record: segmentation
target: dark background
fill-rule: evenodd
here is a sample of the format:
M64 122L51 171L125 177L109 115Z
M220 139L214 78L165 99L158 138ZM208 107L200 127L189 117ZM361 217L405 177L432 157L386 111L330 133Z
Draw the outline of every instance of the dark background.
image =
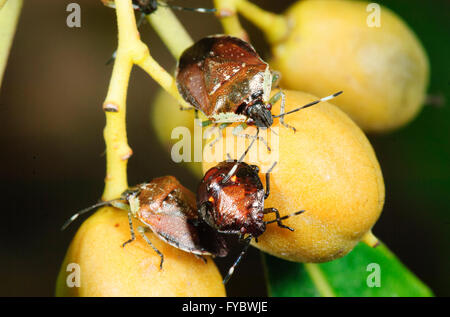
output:
M64 221L77 210L96 202L102 193L105 170L103 131L105 119L101 106L107 90L112 67L104 64L116 47L116 28L115 11L103 6L100 1L77 0L81 7L81 28L67 28L66 23L66 5L73 1L27 0L24 6L0 93L0 143L2 147L1 164L2 222L0 236L0 296L52 296L57 274L66 250L80 223L74 225L64 232L59 230ZM397 132L380 136L369 136L382 167L386 185L386 202L383 214L374 228L375 234L391 248L405 264L439 296L450 296L449 252L450 158L450 110L446 102L440 106L426 106L416 120ZM189 188L195 189L197 180L186 170L171 161L169 156L153 137L149 116L152 100L158 88L157 83L136 67L130 81L127 118L129 143L135 153L129 161L129 183L134 184L162 175L173 174ZM429 56L431 67L430 94L449 100L449 56L450 6L447 1L392 0L378 2L396 11L411 27L421 40ZM253 247L226 288L229 296L265 296L266 292L259 252ZM187 12L177 13L195 40L221 31L219 23L211 16ZM147 24L140 35L150 47L153 56L168 70L176 63ZM269 52L260 32L245 22L256 50L267 56ZM294 2L286 0L270 1L257 1L264 8L280 13ZM176 4L194 7L211 7L211 1L180 1ZM226 271L238 250L228 259L217 261L222 273Z

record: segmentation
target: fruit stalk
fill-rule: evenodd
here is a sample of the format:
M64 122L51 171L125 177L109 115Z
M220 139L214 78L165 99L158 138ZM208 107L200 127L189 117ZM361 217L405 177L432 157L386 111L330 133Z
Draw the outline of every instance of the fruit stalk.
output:
M288 20L284 16L273 13L262 9L256 5L246 0L236 0L235 3L237 11L248 20L254 24L264 32L268 40L271 44L276 43L280 41L285 38L289 30Z
M157 33L163 42L167 47L177 61L185 49L193 44L193 40L180 22L170 8L161 7L153 13L146 16L147 20Z
M371 230L370 230L363 236L361 241L368 245L369 246L373 248L374 248L380 245L380 242L377 237L373 234Z
M249 40L248 34L243 28L240 23L237 15L236 0L214 0L214 4L217 10L217 17L219 18L222 25L223 29L226 34L240 38L247 41Z
M176 88L174 78L159 65L151 56L148 48L140 39L139 33L137 29L132 2L129 0L116 1L116 9L118 28L118 45L117 54L106 98L103 104L103 108L106 113L106 126L104 130L104 137L106 145L106 156L107 162L105 184L104 192L102 198L108 200L118 197L128 186L126 169L128 158L132 155L132 151L127 142L126 125L126 100L128 84L131 71L133 64L138 65L145 71L167 91L182 104L185 104L184 100L180 97Z
M321 270L318 264L310 263L305 263L304 266L309 275L313 281L317 288L317 289L322 297L336 297L328 281L327 281L325 276Z
M23 1L21 0L17 0L5 2L5 0L0 0L0 62L0 87L1 87L3 75L7 63L9 52L13 39L21 10Z
M6 0L0 0L0 9L3 7L6 2Z

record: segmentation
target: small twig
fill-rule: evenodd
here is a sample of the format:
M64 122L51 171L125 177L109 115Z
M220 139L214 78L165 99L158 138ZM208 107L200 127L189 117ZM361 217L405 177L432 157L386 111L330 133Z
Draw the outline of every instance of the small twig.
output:
M258 27L266 34L267 40L271 43L275 43L280 41L285 38L288 33L289 29L289 24L287 19L282 15L276 14L262 9L255 4L251 3L247 0L234 0L236 7L237 11L248 20L254 24Z
M148 22L154 29L163 42L167 47L176 60L178 60L184 50L193 44L193 40L183 26L171 9L163 7L161 7L152 14L146 16Z
M135 64L139 66L145 71L167 91L183 105L187 105L179 94L175 84L175 79L156 62L152 57L147 46L141 40L136 24L134 12L131 0L115 0L118 28L118 46L117 53L107 95L103 104L103 108L106 114L106 125L104 131L104 135L106 146L106 159L107 163L106 170L105 187L103 195L103 200L110 200L118 197L124 190L128 188L127 175L127 166L128 158L132 155L132 151L127 142L126 125L126 101L129 79L132 67Z
M0 87L1 87L3 75L6 65L8 59L9 53L14 36L17 24L20 14L22 6L23 0L18 0L8 1L5 5L5 0L0 0L0 66Z
M237 15L236 4L236 0L214 0L214 3L217 10L216 16L219 18L225 33L232 36L238 37L246 41L250 41L247 33L241 25L239 19Z

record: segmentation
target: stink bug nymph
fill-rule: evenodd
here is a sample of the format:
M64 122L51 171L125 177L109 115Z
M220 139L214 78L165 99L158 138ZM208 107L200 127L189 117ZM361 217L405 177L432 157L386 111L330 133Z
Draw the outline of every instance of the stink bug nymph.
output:
M279 92L270 98L272 87L279 80L279 74L271 71L268 64L262 60L253 47L248 43L238 38L225 35L216 35L203 38L185 50L179 59L176 74L177 87L182 97L197 110L201 111L210 119L204 122L204 126L213 123L223 123L242 122L233 133L237 136L246 124L254 125L258 128L270 128L273 123L273 118L280 118L280 122L288 128L295 129L284 122L284 116L338 96L341 92L336 93L330 96L320 99L285 113L285 97L283 92ZM281 98L281 113L277 115L272 115L270 107Z
M101 206L110 205L128 212L129 225L131 234L131 238L123 243L123 247L136 239L132 224L132 217L138 218L144 225L138 227L138 232L161 258L160 269L162 269L164 258L163 254L157 249L145 235L145 231L150 230L159 238L171 245L186 252L192 253L198 256L209 255L222 257L227 255L228 250L223 237L204 222L199 216L196 207L195 195L179 183L175 177L167 176L154 179L150 182L138 185L127 190L117 199L98 203L75 214L63 225L62 231L80 215Z
M245 253L253 237L257 241L258 236L264 233L266 229L266 225L275 222L281 227L293 231L293 229L283 224L282 220L292 216L301 214L305 210L301 210L286 216L280 217L279 211L275 208L264 208L264 200L268 198L270 191L270 172L275 167L276 161L266 175L266 187L265 191L258 174L260 169L255 165L249 165L242 160L246 153L245 152L239 160L231 160L220 163L207 171L199 185L197 192L197 207L201 216L207 224L214 228L217 232L225 234L234 234L239 236L240 240L244 240L245 247L230 269L227 275L224 279L225 284L233 273L235 268ZM263 216L270 213L275 214L276 220L264 221Z

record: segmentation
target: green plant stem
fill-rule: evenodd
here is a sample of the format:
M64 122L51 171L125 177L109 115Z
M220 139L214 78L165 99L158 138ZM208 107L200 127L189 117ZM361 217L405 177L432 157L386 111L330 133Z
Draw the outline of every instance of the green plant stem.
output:
M317 264L309 263L305 263L304 266L314 283L316 285L319 292L323 297L334 297L336 296L333 291L328 282L325 276L322 272Z
M246 0L235 0L235 4L237 9L239 13L258 27L266 34L267 40L271 43L275 43L280 41L285 38L288 33L289 29L288 22L287 18L282 15L277 14L264 10L252 3Z
M4 5L5 4L7 0L0 0L0 11Z
M226 34L233 36L238 37L246 41L250 41L247 33L241 25L236 11L236 0L214 0L214 4L217 11L217 16L220 20L223 29Z
M146 16L147 20L167 47L176 60L178 60L184 50L193 44L193 40L192 39L176 16L170 8L161 7L152 14Z
M5 70L10 50L14 36L21 10L23 2L22 0L12 0L5 2L5 0L0 0L0 87L1 87L3 75Z

